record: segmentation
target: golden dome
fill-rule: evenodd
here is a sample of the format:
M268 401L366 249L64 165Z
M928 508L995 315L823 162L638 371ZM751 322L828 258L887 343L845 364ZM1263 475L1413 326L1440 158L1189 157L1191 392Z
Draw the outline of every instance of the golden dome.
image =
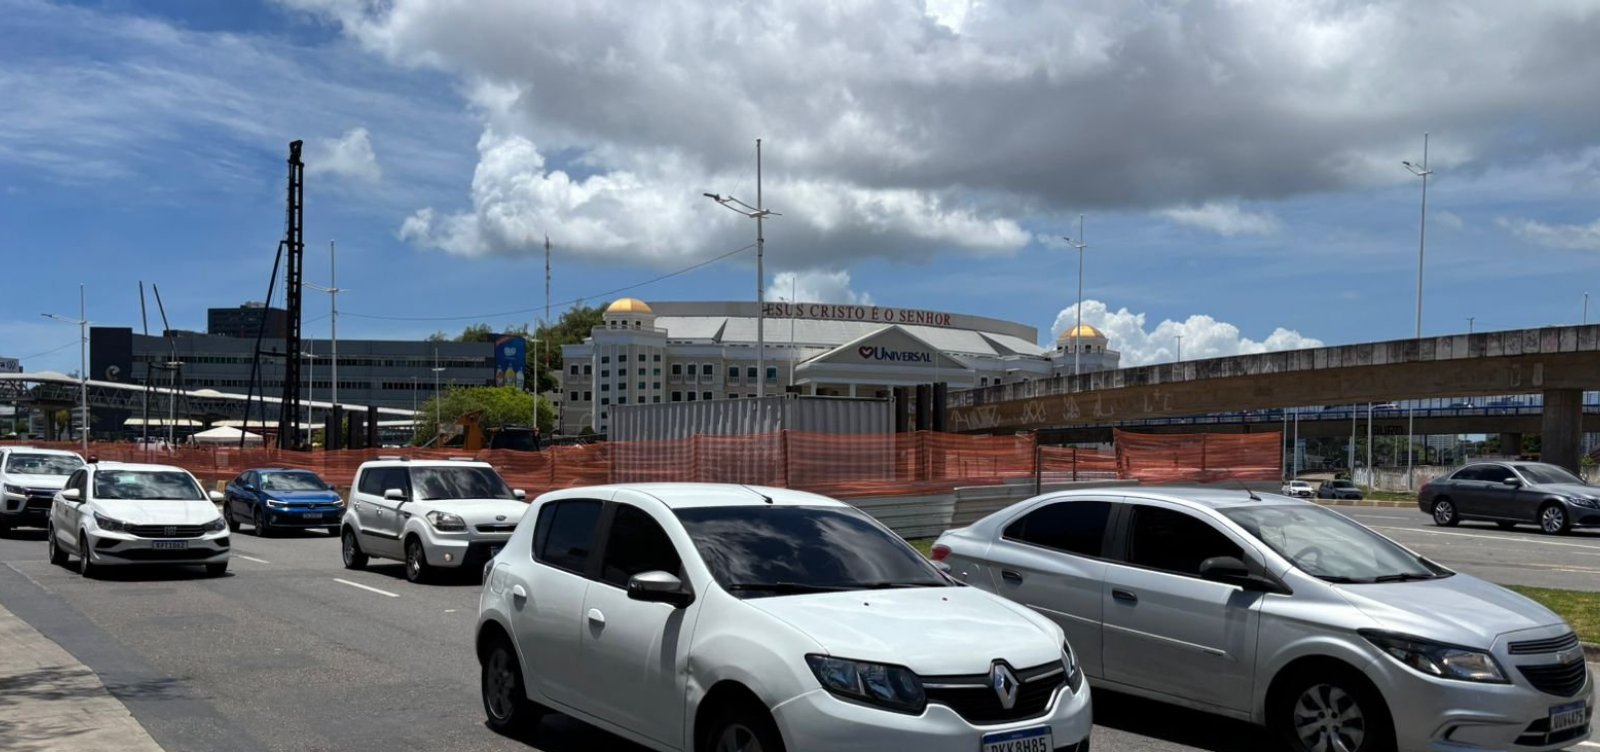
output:
M641 300L634 298L623 298L617 300L608 306L605 312L607 314L652 314L653 312L649 306Z
M1089 324L1081 324L1065 331L1057 338L1057 346L1065 345L1070 341L1079 339L1104 341L1108 339L1104 334Z

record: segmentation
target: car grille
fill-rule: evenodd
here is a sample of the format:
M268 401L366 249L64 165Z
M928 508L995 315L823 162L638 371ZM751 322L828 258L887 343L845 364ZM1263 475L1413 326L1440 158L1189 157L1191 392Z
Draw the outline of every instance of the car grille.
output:
M1022 720L1041 716L1047 711L1057 690L1066 684L1067 676L1062 664L1058 662L1014 672L1020 685L1014 706L1009 709L1004 708L987 675L953 676L930 676L922 678L928 702L948 706L969 723L984 724Z
M32 510L46 511L50 510L53 504L53 497L30 495L26 500L25 509Z
M197 538L203 535L203 528L199 525L136 525L125 528L127 533L144 538Z
M500 534L509 534L515 531L516 524L512 523L507 523L503 524L481 524L476 526L476 530L481 533Z
M110 551L109 555L131 561L148 562L175 561L192 561L210 558L227 552L205 548L195 548L176 550L135 549L117 551Z
M1576 696L1583 688L1587 680L1587 668L1583 658L1565 663L1525 666L1518 666L1519 671L1537 690L1563 698Z
M1508 652L1513 655L1558 653L1578 646L1579 640L1575 633L1568 633L1562 636L1546 639L1511 642L1508 646Z

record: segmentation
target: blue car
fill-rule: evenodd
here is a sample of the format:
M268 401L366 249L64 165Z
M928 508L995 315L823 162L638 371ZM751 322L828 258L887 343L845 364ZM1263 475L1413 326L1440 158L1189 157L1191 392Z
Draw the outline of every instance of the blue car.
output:
M322 529L337 535L344 510L344 503L336 491L314 473L306 470L275 468L249 469L231 481L226 488L223 515L231 531L238 531L242 524L250 524L257 536L267 537L277 530L298 529Z

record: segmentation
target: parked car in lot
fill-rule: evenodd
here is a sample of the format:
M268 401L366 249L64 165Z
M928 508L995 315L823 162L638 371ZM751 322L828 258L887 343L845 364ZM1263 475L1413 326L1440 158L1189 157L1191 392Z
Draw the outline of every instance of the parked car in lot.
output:
M1281 491L1284 495L1293 497L1304 498L1312 498L1315 494L1315 489L1310 482L1301 480L1291 480L1283 484Z
M210 576L221 576L227 571L230 547L227 526L215 507L223 496L218 492L207 493L188 471L172 466L105 462L85 465L74 471L54 498L46 535L50 563L63 567L72 555L79 557L81 575L94 578L102 567L129 565L203 565Z
M1600 487L1589 485L1560 466L1535 462L1482 462L1467 465L1448 476L1425 484L1418 494L1419 508L1441 526L1453 526L1464 520L1492 521L1507 530L1521 523L1532 523L1548 534L1563 534L1575 527L1600 527Z
M1317 490L1317 498L1340 500L1359 500L1363 498L1362 490L1353 481L1340 479L1321 482Z
M1031 498L939 538L931 552L961 580L1027 605L1061 624L1094 685L1265 725L1292 751L1556 750L1588 737L1594 686L1574 631L1552 612L1519 595L1425 559L1337 512L1305 501L1238 490L1128 488L1072 491Z
M978 589L961 587L889 530L848 504L800 491L727 485L645 484L564 490L541 496L492 566L481 597L477 637L484 705L490 726L502 731L530 723L546 710L557 710L657 750L789 752L1086 752L1091 724L1090 698L1072 649L1051 620Z
M489 463L461 460L410 461L398 456L364 463L358 468L341 526L341 549L344 566L355 570L366 566L370 557L404 560L406 577L413 582L426 582L439 571L470 567L476 572L506 544L528 507L523 490L511 490Z
M55 494L63 488L70 474L84 464L82 457L70 451L17 446L0 448L0 533L18 526L46 527Z
M255 534L264 537L283 529L323 529L335 535L339 529L345 506L337 492L313 472L294 469L264 468L248 470L233 479L226 487L223 513L231 531L238 531L243 523L250 524Z

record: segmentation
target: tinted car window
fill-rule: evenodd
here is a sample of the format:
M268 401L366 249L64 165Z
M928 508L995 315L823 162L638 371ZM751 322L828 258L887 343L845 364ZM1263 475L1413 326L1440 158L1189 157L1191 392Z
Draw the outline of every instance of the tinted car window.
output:
M1241 548L1208 523L1190 515L1162 508L1136 505L1132 510L1132 522L1128 544L1127 560L1133 564L1186 575L1198 575L1201 563L1207 558L1223 556L1242 558Z
M414 486L419 500L486 499L498 499L511 500L515 498L511 490L492 468L467 466L459 467L436 467L415 467L410 469L410 481Z
M13 452L6 456L5 471L9 473L60 476L68 475L85 463L75 455L61 455Z
M1104 534L1112 504L1102 501L1064 501L1050 504L1035 510L1008 526L1003 534L1007 538L1066 552L1097 557L1102 554Z
M547 564L581 574L585 571L601 509L601 502L594 500L571 500L552 503L541 509L536 524L534 550L536 559Z
M196 483L187 473L180 471L142 471L102 470L95 474L95 496L100 499L131 500L200 500L206 498Z
M1516 466L1518 471L1530 482L1536 484L1570 484L1583 485L1584 481L1559 466L1541 463L1534 464L1524 464Z
M1475 481L1481 478L1480 474L1483 466L1477 465L1473 465L1461 469L1451 476L1451 480L1464 481Z
M385 468L370 468L362 472L357 488L360 493L381 496L384 491L382 480Z
M619 505L614 516L605 550L601 578L604 582L624 588L630 578L643 572L662 571L681 576L679 555L667 534L650 515L633 506Z
M943 586L949 583L913 548L852 507L764 505L680 509L677 513L702 559L721 587L743 598L821 591L906 586Z
M327 490L327 486L314 473L302 472L278 472L262 474L259 488L263 490L282 491L316 491Z
M1475 479L1491 483L1500 483L1515 476L1509 467L1495 465L1481 466Z

